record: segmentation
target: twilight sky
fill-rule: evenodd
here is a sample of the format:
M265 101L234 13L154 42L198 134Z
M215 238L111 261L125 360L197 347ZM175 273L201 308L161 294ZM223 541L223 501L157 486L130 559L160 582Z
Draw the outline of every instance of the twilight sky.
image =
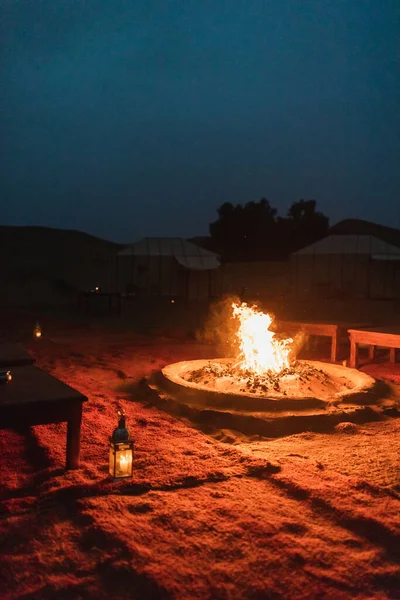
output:
M291 203L301 198L316 198L320 209L331 217L331 222L354 216L400 228L400 3L394 0L1 0L2 22L0 117L1 121L0 223L74 228L117 241L130 242L146 235L202 235L208 232L208 223L216 218L216 208L225 201L241 203L266 197L283 215Z

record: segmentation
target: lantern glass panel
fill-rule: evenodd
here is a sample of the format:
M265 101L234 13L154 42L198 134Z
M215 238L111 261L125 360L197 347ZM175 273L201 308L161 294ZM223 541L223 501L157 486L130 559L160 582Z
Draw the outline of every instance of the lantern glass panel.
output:
M110 446L109 463L109 473L115 478L131 477L132 475L133 444L131 442L117 443L111 442Z

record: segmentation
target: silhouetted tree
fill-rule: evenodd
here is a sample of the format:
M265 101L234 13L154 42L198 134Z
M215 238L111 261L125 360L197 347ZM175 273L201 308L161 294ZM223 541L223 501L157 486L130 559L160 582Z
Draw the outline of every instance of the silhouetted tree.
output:
M316 210L316 200L307 200L301 199L291 205L288 211L287 222L288 231L290 231L289 245L291 250L297 249L308 245L320 239L326 235L329 227L329 218L322 213Z
M317 240L325 235L329 225L329 218L317 211L315 200L301 200L292 204L285 218L277 216L277 210L271 206L268 200L264 198L257 202L249 202L245 205L234 205L228 202L221 205L218 210L218 219L209 226L212 243L219 249L226 248L230 249L230 253L234 250L246 257L251 257L265 258L266 254L276 257L286 255L291 251Z
M243 247L258 247L266 244L268 235L272 233L276 224L276 216L277 212L266 199L262 199L258 202L249 202L245 206L228 203L224 203L218 210L218 218L215 222L210 224L210 233L212 240L220 244L228 244L237 245Z

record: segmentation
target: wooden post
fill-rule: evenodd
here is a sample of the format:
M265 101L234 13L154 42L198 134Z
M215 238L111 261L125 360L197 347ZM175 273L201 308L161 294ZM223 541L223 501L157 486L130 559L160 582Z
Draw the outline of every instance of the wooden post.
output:
M350 340L350 364L350 368L357 368L357 345L351 335Z
M391 363L395 363L396 359L395 355L396 349L394 348L390 348L390 357L389 359Z
M119 291L120 291L119 282L119 258L118 253L116 257L115 274L115 288Z
M370 345L369 348L369 359L372 360L374 359L375 353L375 347L374 345Z
M70 408L71 413L67 423L67 438L66 461L66 469L78 469L80 462L80 437L82 414L82 402L77 403L73 403Z
M337 326L332 336L331 355L331 362L335 363L337 358L337 351L339 335L339 329Z

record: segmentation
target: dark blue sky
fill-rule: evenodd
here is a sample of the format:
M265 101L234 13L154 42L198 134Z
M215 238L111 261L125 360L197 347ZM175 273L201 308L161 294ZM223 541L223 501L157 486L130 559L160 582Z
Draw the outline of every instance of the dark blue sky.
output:
M291 203L301 198L317 198L319 208L331 217L332 222L351 216L400 227L400 74L399 57L400 5L398 0L79 0L2 0L1 117L1 169L0 220L2 224L36 224L67 228L75 228L118 241L132 241L144 235L199 235L207 233L208 223L216 218L216 208L225 201L240 203L267 197L282 215Z

